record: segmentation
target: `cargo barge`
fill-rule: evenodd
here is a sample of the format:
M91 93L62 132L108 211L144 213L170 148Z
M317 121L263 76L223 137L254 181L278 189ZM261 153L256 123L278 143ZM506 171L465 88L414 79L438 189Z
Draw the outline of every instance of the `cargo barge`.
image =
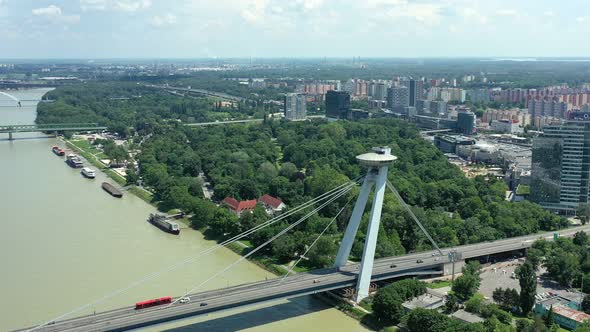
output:
M58 156L63 156L65 155L65 151L57 146L53 146L52 149L53 153L57 155Z
M168 216L161 214L153 213L149 215L149 216L147 221L164 231L169 233L178 235L180 232L180 228L178 223L169 220Z
M75 168L81 168L83 167L83 163L79 157L77 155L73 154L68 154L66 158L66 162L70 167Z
M114 197L119 198L121 198L123 195L124 194L120 191L114 186L109 183L105 182L103 182L101 186L102 186L103 190L104 190Z

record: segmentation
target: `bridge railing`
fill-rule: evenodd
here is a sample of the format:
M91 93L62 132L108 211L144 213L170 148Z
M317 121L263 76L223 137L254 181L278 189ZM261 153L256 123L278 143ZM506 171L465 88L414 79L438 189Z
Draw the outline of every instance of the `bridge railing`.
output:
M96 123L67 123L63 124L44 124L22 125L0 125L0 132L6 132L29 131L40 131L63 130L90 130L107 129L103 126L100 126Z

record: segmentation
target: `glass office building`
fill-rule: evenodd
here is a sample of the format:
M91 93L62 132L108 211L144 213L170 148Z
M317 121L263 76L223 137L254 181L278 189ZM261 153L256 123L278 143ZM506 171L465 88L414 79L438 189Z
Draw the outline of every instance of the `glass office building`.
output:
M531 194L530 199L548 209L561 214L574 214L578 205L589 201L589 189L588 182L590 167L590 122L569 120L562 124L545 126L543 134L533 140L531 184Z

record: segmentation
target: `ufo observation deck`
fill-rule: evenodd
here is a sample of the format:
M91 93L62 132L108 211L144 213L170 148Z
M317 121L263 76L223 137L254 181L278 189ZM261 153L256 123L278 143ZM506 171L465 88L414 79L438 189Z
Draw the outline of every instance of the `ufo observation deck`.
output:
M356 158L360 164L371 167L380 167L387 166L394 162L398 158L395 156L390 154L390 148L386 147L380 147L378 148L374 148L372 152L367 153L356 156Z

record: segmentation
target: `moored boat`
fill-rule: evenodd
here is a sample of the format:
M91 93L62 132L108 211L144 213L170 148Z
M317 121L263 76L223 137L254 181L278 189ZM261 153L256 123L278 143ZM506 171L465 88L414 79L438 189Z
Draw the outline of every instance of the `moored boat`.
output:
M63 156L65 155L65 151L59 147L57 146L53 146L52 149L53 153L59 156Z
M179 234L180 232L180 228L178 224L178 223L169 220L168 216L161 214L155 213L151 213L148 218L148 221L162 230L169 233L175 234Z
M116 188L116 187L109 183L105 182L103 182L101 186L102 186L103 190L104 190L114 197L121 198L123 195L123 193Z
M66 162L70 167L75 168L81 168L83 167L83 163L79 157L77 155L73 154L68 154L66 158Z
M81 173L84 177L92 179L95 178L96 174L94 170L88 167L84 167L81 169Z

